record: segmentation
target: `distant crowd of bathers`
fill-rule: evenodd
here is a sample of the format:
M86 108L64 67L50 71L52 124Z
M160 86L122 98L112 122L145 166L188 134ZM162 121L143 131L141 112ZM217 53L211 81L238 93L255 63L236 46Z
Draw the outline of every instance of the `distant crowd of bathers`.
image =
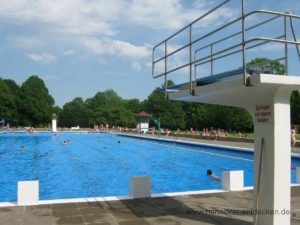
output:
M152 127L150 132L151 132L152 135L156 135L158 134L165 135L167 136L171 134L175 136L186 135L193 136L197 136L203 139L212 140L217 140L218 137L228 137L228 132L225 130L220 128L216 129L212 128L214 127L208 128L203 128L203 130L201 131L191 128L188 130L183 131L178 128L175 132L173 132L168 129L161 129L159 134L158 130L154 127ZM235 137L240 138L244 138L247 136L246 135L240 132L235 133Z

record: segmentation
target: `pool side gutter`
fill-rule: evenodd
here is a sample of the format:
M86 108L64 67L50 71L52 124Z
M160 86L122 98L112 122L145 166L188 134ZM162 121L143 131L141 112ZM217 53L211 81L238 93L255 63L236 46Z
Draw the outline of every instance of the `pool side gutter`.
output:
M93 202L116 201L125 200L129 200L133 199L132 197L128 196L109 196L105 197L96 197L82 198L66 199L46 200L40 200L36 205L56 204L71 203ZM195 195L220 193L229 192L229 191L218 189L215 189L211 190L192 191L180 192L174 192L166 193L152 194L151 197L152 198L173 197L178 196L184 196ZM9 207L24 206L22 205L18 205L17 202L0 202L0 208L3 207ZM249 187L244 187L241 191L253 190L253 186Z
M37 205L58 204L74 203L95 202L116 201L128 200L132 200L133 198L129 196L108 196L106 197L97 197L81 198L67 199L45 200L40 200ZM201 195L223 193L230 192L226 190L216 189L212 190L191 191L181 192L172 192L168 193L152 194L151 197L152 198L175 197L180 196ZM21 206L23 205L19 205L15 202L0 202L0 208L3 207L12 207ZM241 190L237 191L239 192L244 191L253 190L253 186L248 186L250 187L245 187ZM291 184L291 187L300 187L300 184Z

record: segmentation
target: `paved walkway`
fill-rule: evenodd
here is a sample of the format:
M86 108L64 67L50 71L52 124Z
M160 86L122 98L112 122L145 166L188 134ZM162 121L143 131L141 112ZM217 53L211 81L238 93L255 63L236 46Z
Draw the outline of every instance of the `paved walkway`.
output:
M235 141L237 142L231 141L207 140L198 138L180 137L168 136L164 135L160 136L148 134L143 134L129 133L129 135L133 135L146 137L159 138L173 140L179 140L193 142L207 144L220 145L237 147L254 149L254 143L241 142ZM294 148L292 152L295 153L300 153L300 148L298 147L296 148Z
M221 225L252 225L253 216L243 214L247 213L251 213L251 207L253 206L252 191L245 191L243 192L228 192L224 193L195 195L171 197L152 198L129 200L81 203L54 204L35 206L0 208L0 224L3 225L210 225L214 224ZM292 198L291 207L292 211L291 220L292 225L300 225L300 187L292 187Z

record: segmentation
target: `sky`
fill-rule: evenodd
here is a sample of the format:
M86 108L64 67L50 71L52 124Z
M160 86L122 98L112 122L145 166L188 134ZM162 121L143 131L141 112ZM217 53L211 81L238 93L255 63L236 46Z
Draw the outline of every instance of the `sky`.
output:
M12 79L21 85L30 75L38 75L45 83L55 100L55 104L61 107L76 97L88 98L93 97L97 92L112 88L124 99L138 98L143 101L157 87L163 83L163 79L153 79L151 73L152 50L153 46L195 19L200 16L212 7L222 2L221 0L8 0L0 0L0 77ZM292 13L300 15L300 0L245 0L247 12L254 9L265 9ZM204 24L200 24L198 28L206 32L210 27L225 21L229 21L239 15L239 0L232 0L231 2L206 20ZM273 51L272 47L267 51ZM298 36L300 39L300 28Z

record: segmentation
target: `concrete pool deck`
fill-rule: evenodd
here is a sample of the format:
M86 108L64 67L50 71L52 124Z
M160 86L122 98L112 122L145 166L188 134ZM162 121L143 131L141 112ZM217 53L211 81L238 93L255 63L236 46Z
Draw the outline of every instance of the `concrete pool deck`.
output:
M251 212L253 204L252 191L245 191L243 192L229 192L208 194L168 197L150 198L139 199L96 202L54 204L30 206L4 207L0 209L0 224L7 225L181 225L210 225L214 224L231 225L252 225L252 216L244 214ZM291 224L295 225L300 223L300 186L292 187L291 216Z
M209 140L197 138L187 137L183 137L179 136L177 137L173 136L159 135L161 136L156 135L146 134L126 133L119 133L122 134L126 134L135 136L140 137L144 137L155 138L172 140L181 141L193 142L201 144L213 145L217 145L230 146L240 148L245 148L254 149L254 143L248 142L231 141L217 140ZM292 153L299 153L300 155L300 147L295 147L292 152Z

